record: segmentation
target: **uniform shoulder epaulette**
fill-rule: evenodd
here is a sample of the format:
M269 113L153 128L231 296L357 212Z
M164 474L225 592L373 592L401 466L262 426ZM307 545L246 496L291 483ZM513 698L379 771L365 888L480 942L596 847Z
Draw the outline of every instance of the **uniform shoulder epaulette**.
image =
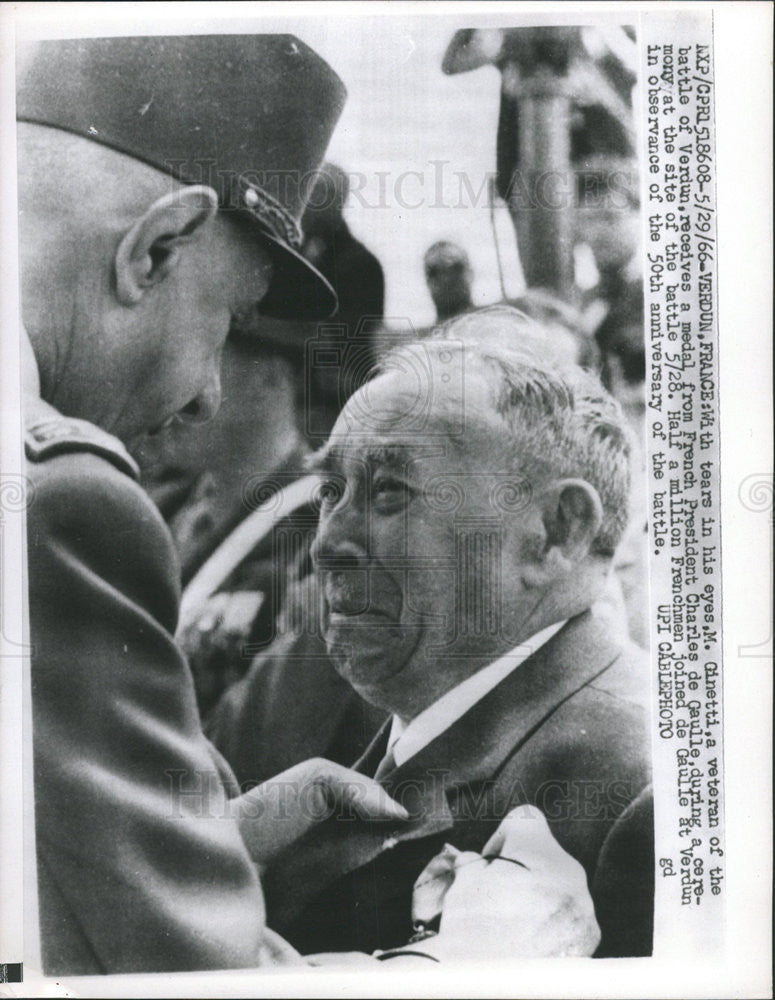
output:
M50 407L48 413L28 414L25 421L25 450L28 461L41 462L62 454L84 452L93 453L109 461L122 472L135 479L139 479L139 467L124 446L117 438L88 421L62 416Z

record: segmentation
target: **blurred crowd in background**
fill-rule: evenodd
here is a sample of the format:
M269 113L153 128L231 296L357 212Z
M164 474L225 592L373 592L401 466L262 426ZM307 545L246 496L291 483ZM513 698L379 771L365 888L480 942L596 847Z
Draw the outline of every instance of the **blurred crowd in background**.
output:
M366 381L379 355L402 338L431 337L440 323L484 304L474 300L476 250L441 232L431 234L422 260L417 260L437 315L432 325L403 316L400 324L385 315L385 283L395 280L374 253L348 227L349 178L361 163L327 163L321 171L302 222L305 254L338 292L339 311L323 325L263 319L261 340L230 336L223 361L221 413L208 425L174 425L145 442L139 455L145 483L171 529L180 557L184 594L180 638L190 656L205 728L232 764L240 782L257 782L307 757L319 755L350 764L367 744L383 717L334 674L317 631L315 598L310 593L309 545L317 521L313 488L290 489L305 479L304 458L323 443L347 397ZM454 31L441 63L428 72L453 75L495 66L501 79L497 134L459 135L458 144L487 144L494 172L489 196L508 212L525 288L517 297L505 293L515 282L504 271L514 256L494 222L491 227L502 300L522 310L543 328L548 356L596 371L627 413L637 441L642 444L645 376L642 291L639 255L639 192L632 109L635 75L615 47L575 26ZM618 553L608 612L635 641L647 647L646 521L642 455L636 463L632 523ZM631 29L617 28L623 44L635 41ZM439 149L439 156L454 159L456 149Z

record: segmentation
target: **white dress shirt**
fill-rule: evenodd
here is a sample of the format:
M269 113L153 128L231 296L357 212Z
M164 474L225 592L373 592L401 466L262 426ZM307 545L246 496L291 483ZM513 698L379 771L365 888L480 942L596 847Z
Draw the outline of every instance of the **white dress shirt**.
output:
M547 627L451 689L406 724L394 715L386 751L392 752L396 766L400 766L447 729L544 644L567 623L563 620Z

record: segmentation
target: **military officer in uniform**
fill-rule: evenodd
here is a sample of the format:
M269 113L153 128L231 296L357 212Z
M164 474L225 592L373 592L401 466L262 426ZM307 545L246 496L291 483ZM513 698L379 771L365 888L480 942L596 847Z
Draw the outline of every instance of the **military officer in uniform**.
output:
M19 154L20 256L26 399L26 455L35 497L28 514L28 542L37 868L43 971L61 975L228 968L303 961L293 949L265 927L259 868L333 806L355 810L392 830L407 814L376 786L324 761L311 761L241 797L228 767L201 733L190 671L173 639L178 609L178 568L169 534L153 504L135 481L137 470L125 446L171 420L207 420L219 406L219 356L229 330L255 330L257 306L269 315L324 316L336 306L331 289L297 252L306 178L312 178L344 101L344 89L333 71L297 38L280 35L90 39L39 43L20 54L17 107ZM545 837L556 887L561 939L571 953L587 954L595 947L597 931L586 888L571 860ZM461 947L461 914L472 915L471 874L483 885L495 878L492 864L476 857L453 887L433 957L445 960ZM532 917L524 912L499 915L507 940L524 932ZM508 864L497 883L525 877L526 868ZM507 836L497 853L519 851Z

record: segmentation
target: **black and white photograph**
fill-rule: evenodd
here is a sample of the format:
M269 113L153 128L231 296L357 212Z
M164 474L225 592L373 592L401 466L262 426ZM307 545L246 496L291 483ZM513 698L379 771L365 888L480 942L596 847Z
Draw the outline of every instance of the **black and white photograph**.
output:
M339 4L216 4L137 4L32 4L3 21L3 72L14 93L4 120L4 236L4 349L12 316L16 425L3 408L4 454L20 453L2 479L2 567L19 552L13 592L3 583L3 723L14 705L18 735L7 779L17 846L3 877L19 893L0 986L11 996L106 996L305 995L712 996L713 962L731 962L739 791L727 786L729 666L762 687L773 642L729 626L722 524L725 481L761 531L773 502L763 452L721 475L724 394L718 287L723 266L713 5ZM717 979L735 996L766 996L765 951L743 976L731 963ZM640 977L676 967L675 993ZM766 606L766 564L751 582ZM691 989L684 979L692 962L707 966Z

